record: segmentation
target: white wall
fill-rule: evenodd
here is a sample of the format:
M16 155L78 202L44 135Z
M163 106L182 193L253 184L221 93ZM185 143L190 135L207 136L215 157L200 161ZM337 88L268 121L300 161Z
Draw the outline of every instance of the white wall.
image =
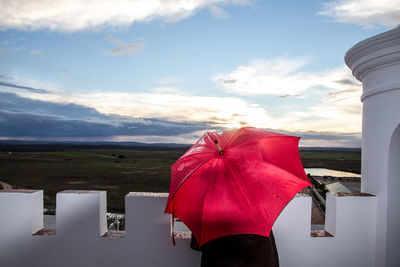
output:
M400 123L394 132L390 142L389 161L389 171L388 175L389 179L388 188L388 194L390 198L388 200L388 218L392 218L388 223L387 228L389 233L387 243L387 249L386 254L388 266L398 266L400 262L400 232L398 228L400 224L400 195L398 190L400 187Z
M395 171L389 169L389 156L393 147L400 144L391 141L394 132L400 121L400 26L394 29L362 41L350 49L345 56L346 63L352 70L355 77L363 83L363 93L361 97L363 105L362 148L362 180L361 191L376 195L377 202L376 247L376 266L398 266L398 262L388 262L388 258L397 258L399 254L397 250L392 249L394 240L388 241L397 230L393 225L399 221L400 214L393 208L399 201L400 183L388 176ZM390 168L396 168L400 163L399 158L390 160L397 160L397 163L392 163ZM399 247L400 237L396 242L396 247Z
M17 190L8 192L0 191L0 266L94 266L98 267L109 266L200 266L200 253L189 249L189 240L177 240L177 245L173 247L170 235L170 216L163 213L167 199L167 194L141 193L130 193L125 197L126 213L126 232L124 238L103 237L106 215L106 191L65 191L57 194L57 204L56 235L31 235L42 227L43 191L22 192ZM345 196L327 195L327 228L335 233L335 237L311 237L311 198L300 194L291 201L278 218L273 229L277 244L281 267L300 266L308 267L319 266L350 266L374 266L375 214L375 196Z

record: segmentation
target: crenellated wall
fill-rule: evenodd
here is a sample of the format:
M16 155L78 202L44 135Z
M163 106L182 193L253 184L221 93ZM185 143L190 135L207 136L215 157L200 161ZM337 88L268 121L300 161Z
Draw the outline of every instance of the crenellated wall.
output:
M0 266L20 267L25 266L145 266L200 266L200 253L189 248L190 239L176 240L176 246L173 246L170 235L170 216L163 213L168 194L142 193L130 193L125 197L126 225L126 232L114 232L106 230L106 191L64 191L57 194L56 223L56 231L43 231L43 191L25 190L0 191ZM327 206L326 231L311 231L311 198L304 195L297 195L287 206L278 218L273 228L282 267L297 266L315 267L320 266L367 266L374 266L375 214L375 196L360 193L359 195L327 195Z

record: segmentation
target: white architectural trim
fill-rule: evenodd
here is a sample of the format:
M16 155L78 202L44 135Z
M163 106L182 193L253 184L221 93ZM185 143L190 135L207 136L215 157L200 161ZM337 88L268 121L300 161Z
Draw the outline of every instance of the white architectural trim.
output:
M395 91L400 90L400 87L395 88L391 88L389 85L388 87L382 88L378 88L372 89L362 94L361 98L360 98L362 102L369 97L374 96L378 94L380 94Z
M367 73L389 65L400 63L400 49L392 49L393 47L398 46L400 47L400 26L394 29L372 37L360 42L347 51L345 55L345 62L352 70L354 76L361 82Z

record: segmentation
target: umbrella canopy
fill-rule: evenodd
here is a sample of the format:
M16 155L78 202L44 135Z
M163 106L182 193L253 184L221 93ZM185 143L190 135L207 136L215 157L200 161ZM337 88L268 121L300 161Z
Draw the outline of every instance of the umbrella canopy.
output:
M311 185L300 160L298 148L299 137L285 135L248 127L222 132L206 132L171 168L171 180L169 196L165 212L170 213L185 223L192 232L200 245L220 237L239 234L256 234L268 237L275 221L280 213L291 199L302 189Z

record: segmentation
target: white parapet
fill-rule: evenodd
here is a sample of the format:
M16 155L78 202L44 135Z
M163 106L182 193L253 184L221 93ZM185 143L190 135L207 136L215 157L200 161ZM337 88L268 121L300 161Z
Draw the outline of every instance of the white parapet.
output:
M4 238L7 236L13 236L20 235L29 236L43 228L43 190L26 190L12 189L10 190L0 190L0 215L2 224L7 225L7 227L0 227L0 235Z
M173 247L170 235L170 216L163 213L167 199L167 194L143 193L130 193L125 197L126 209L126 232L109 232L106 228L106 191L63 191L57 194L56 221L56 230L50 236L43 226L43 191L19 190L0 191L0 266L14 267L27 266L55 266L59 267L82 266L88 267L129 266L145 267L150 266L197 266L200 260L200 253L189 248L190 239L181 240Z
M374 255L376 200L374 196L367 194L327 194L327 201L325 230L310 232L311 224L311 197L303 195L299 195L292 200L283 211L274 225L273 229L277 244L280 262L280 266L293 267L297 266L312 267L362 266L365 267L374 266L375 255Z
M82 266L88 267L129 266L147 267L184 266L199 266L201 253L190 249L190 239L176 240L176 247L172 243L170 233L170 215L164 213L168 194L146 193L130 193L125 197L126 223L126 232L105 232L106 192L100 191L62 191L57 196L57 227L55 235L31 235L42 227L42 191L31 191L23 193L18 191L6 192L0 191L0 210L2 217L0 221L0 266L14 267L27 266L55 266L59 267ZM333 266L374 266L375 216L375 197L370 195L327 195L327 220L326 229L332 232L333 236L324 231L320 237L311 234L311 200L309 196L298 194L285 208L274 225L273 229L277 244L281 267L302 267Z
M327 196L326 218L325 229L327 233L332 234L331 238L321 238L317 237L311 239L312 248L312 252L330 261L329 263L324 264L324 266L357 266L370 267L374 266L375 256L376 210L376 197L370 194L356 193L342 193L332 194L328 193ZM311 266L321 266L314 262Z
M32 234L43 228L43 190L20 190L12 189L10 190L0 190L0 266L19 266L13 263L17 259L23 256L30 248L30 243L25 241L32 239Z
M85 191L69 190L67 191L63 191L57 194L56 219L56 227L57 235L84 235L101 236L105 234L107 230L106 211L106 191Z

